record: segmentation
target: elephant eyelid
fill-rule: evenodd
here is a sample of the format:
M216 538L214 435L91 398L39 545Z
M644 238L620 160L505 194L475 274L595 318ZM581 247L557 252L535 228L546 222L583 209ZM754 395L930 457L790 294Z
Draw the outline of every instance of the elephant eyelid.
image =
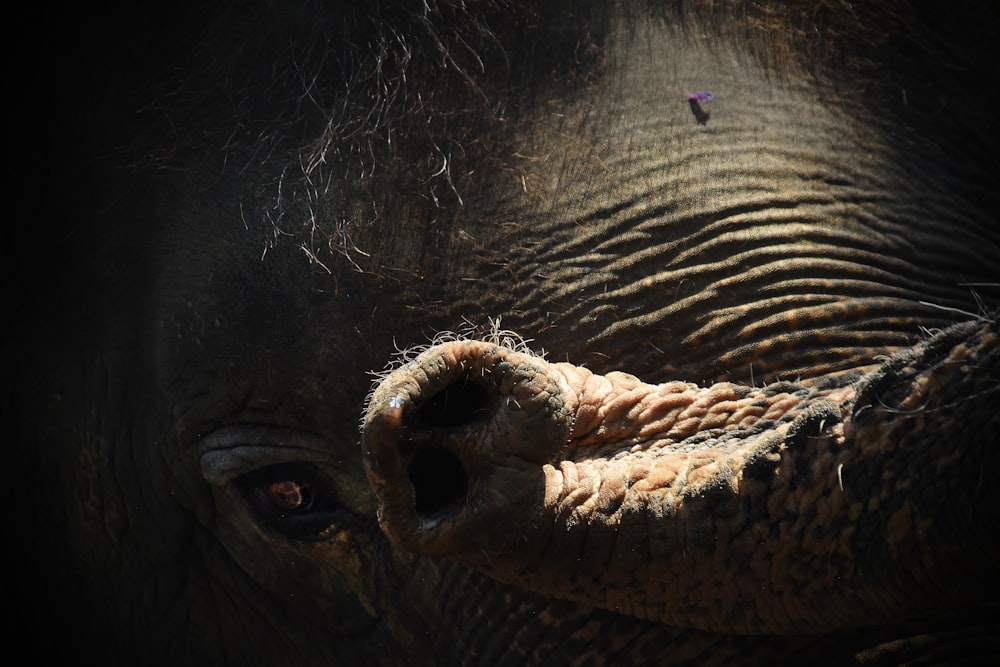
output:
M330 443L323 438L306 432L258 425L237 425L224 427L203 438L200 444L200 465L203 477L211 484L218 486L227 486L240 477L271 464L276 465L296 461L323 466L337 467L337 457L330 457Z

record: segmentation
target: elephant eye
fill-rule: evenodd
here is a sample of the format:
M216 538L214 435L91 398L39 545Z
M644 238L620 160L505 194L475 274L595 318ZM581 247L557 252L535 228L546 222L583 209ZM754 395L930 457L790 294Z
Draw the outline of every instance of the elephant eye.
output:
M298 512L307 511L312 507L313 495L312 487L308 484L302 484L294 480L279 480L269 484L263 491L267 498L275 507L291 512Z
M332 486L314 465L303 463L285 463L268 466L238 478L237 485L250 507L265 524L294 539L308 539L317 537L334 522L336 514L340 507Z

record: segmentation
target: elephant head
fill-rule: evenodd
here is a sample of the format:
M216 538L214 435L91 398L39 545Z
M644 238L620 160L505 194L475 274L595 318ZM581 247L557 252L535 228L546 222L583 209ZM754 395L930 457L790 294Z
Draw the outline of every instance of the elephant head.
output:
M37 660L83 654L115 664L413 665L854 663L957 662L998 652L997 316L1000 299L995 62L1000 16L984 2L924 8L887 3L599 2L312 0L300 4L263 2L145 3L117 8L114 22L82 6L40 18L59 67L39 57L23 98L43 101L48 128L24 162L35 209L8 246L23 256L5 298L4 407L15 445L16 606Z

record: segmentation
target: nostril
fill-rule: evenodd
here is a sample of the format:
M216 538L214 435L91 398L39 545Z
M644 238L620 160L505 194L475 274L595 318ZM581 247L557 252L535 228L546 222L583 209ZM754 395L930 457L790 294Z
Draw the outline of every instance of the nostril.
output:
M426 518L444 511L466 496L467 482L465 470L458 458L449 451L436 448L422 448L415 453L409 468L409 477L413 489L415 510L418 516Z
M471 379L471 373L466 373L436 394L419 409L417 414L424 424L433 428L442 428L460 426L480 420L489 414L490 394L485 387Z
M458 456L445 446L431 444L426 442L410 450L411 456L407 471L412 492L415 512L422 519L430 519L452 510L465 498L468 492L468 472ZM486 422L493 413L494 392L475 379L470 371L466 371L452 380L435 394L424 400L407 425L414 437L421 432L432 440L449 439L455 432L450 429ZM462 431L460 435L463 441L476 435Z

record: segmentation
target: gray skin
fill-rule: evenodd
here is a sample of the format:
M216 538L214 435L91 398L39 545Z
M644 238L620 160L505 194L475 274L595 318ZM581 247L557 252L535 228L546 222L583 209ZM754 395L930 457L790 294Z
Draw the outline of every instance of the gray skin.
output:
M41 221L9 248L31 260L32 286L5 299L13 322L3 339L4 415L15 436L15 497L7 524L18 529L15 606L36 659L86 655L115 664L658 664L963 662L998 652L997 314L1000 277L996 57L997 13L974 4L932 15L897 16L894 9L724 5L714 9L621 3L486 7L405 5L154 6L119 13L128 26L64 15L65 70L38 72L60 114L29 163ZM371 375L405 348L473 322L490 342L490 318L499 318L549 361L487 343L451 342L389 375L374 393ZM668 410L655 402L673 387L689 398L712 391L756 413L736 424L737 406L674 431L657 426ZM587 376L655 401L640 419L584 419ZM456 413L436 401L465 363L496 376L485 356L506 362L514 380L480 386ZM594 503L593 485L644 469L646 482ZM560 384L533 425L522 422L545 378ZM653 479L655 465L680 470L682 454L712 474ZM440 443L418 467L406 443ZM504 439L479 428L512 414ZM690 105L687 95L705 89L715 101Z

